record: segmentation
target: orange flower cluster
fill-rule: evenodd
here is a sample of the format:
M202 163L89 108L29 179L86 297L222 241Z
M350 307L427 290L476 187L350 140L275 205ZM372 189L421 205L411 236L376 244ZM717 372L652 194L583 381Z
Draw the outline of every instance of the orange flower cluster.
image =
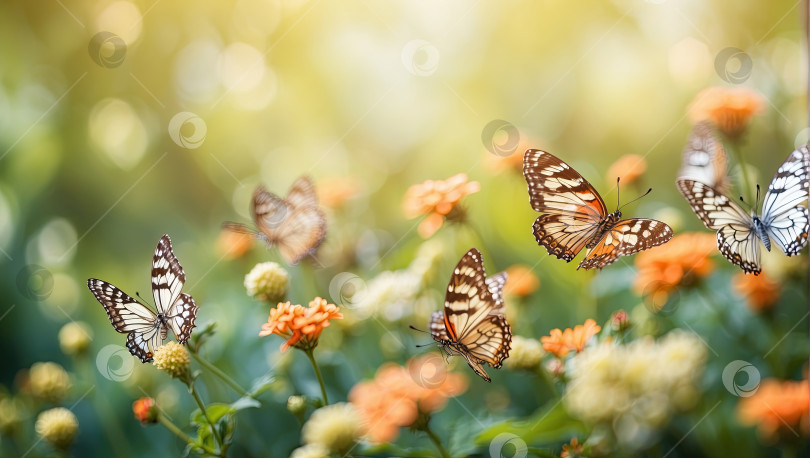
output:
M533 272L529 266L518 264L510 267L506 269L507 279L504 289L504 294L511 294L519 296L528 296L539 288L540 284L540 280Z
M137 400L133 403L132 407L135 418L140 421L144 425L153 423L157 423L159 415L158 408L153 398L145 397Z
M427 238L434 234L443 224L445 219L461 200L468 195L480 191L480 186L478 182L469 182L466 174L460 173L442 181L428 180L423 183L411 186L405 194L403 205L406 217L410 219L423 215L428 215L418 226L418 232L423 238Z
M761 436L768 440L776 440L779 432L789 432L786 428L802 430L806 435L810 429L808 418L810 399L808 380L798 381L783 381L776 379L767 379L762 382L755 394L740 401L737 414L739 419L742 424L751 426L756 425Z
M654 304L665 304L669 294L680 286L689 285L697 279L706 277L713 271L714 265L709 256L716 251L716 237L709 233L699 233L695 232L677 235L672 238L670 242L655 249L640 253L635 260L635 264L639 271L634 284L634 289L638 295L654 295Z
M613 183L617 177L621 177L621 184L630 184L637 180L646 172L647 166L646 160L643 156L632 154L628 154L621 157L609 167L606 176L607 183Z
M248 234L240 233L229 230L223 229L220 233L216 241L216 249L218 254L224 259L234 259L242 257L251 250L254 245L254 236Z
M766 275L764 272L759 275L748 275L740 271L732 277L732 285L734 290L737 294L746 298L746 302L752 311L757 312L772 308L778 300L781 294L781 287L779 282Z
M338 178L320 180L318 188L318 194L319 202L325 207L335 209L340 208L349 199L358 194L359 188L357 181L348 179Z
M318 339L324 328L329 326L329 320L344 318L337 305L327 303L325 299L316 296L306 308L297 304L292 306L289 301L285 303L280 303L270 311L268 322L263 324L259 336L266 336L274 333L287 339L281 347L282 353L292 346L305 350L309 350L317 346Z
M468 383L466 378L460 374L448 373L445 368L444 360L435 353L408 360L407 368L393 363L387 363L379 368L373 380L359 383L353 387L349 395L349 400L357 409L364 420L365 434L371 441L379 443L390 442L397 437L400 427L410 426L416 422L420 414L428 414L443 409L448 398L456 396L466 391Z
M724 134L732 138L737 137L745 131L753 115L763 112L764 101L761 95L747 88L728 88L716 86L701 91L695 98L689 108L689 114L691 121L695 124L705 120L710 120Z
M579 444L577 437L572 438L569 444L564 444L561 453L560 458L574 458L582 456L583 449L583 445Z
M582 351L590 338L602 330L593 319L587 319L583 325L576 325L574 329L568 328L563 331L559 329L551 329L550 336L540 337L544 350L551 353L560 358L564 357L572 350L578 353Z

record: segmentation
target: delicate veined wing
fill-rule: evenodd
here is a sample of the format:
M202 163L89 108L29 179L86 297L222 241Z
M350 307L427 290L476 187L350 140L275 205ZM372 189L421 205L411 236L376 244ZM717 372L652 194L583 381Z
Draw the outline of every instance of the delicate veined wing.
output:
M752 217L743 210L739 205L706 184L691 180L678 180L677 185L679 190L685 197L696 214L708 229L717 230L717 241L720 252L731 262L740 267L747 273L757 274L761 271L760 264L760 255L759 238L754 229L754 223Z
M131 297L115 286L102 280L91 278L86 281L89 289L103 306L114 329L120 333L125 333L140 330L146 327L151 327L155 325L157 317L154 313L135 299Z
M629 219L622 220L604 234L597 244L580 263L577 268L591 269L595 268L600 269L614 262L621 256L627 256L668 242L673 237L673 231L668 225L662 222L650 219Z
M712 127L709 122L701 122L695 126L688 139L682 154L682 164L678 174L678 179L689 179L708 184L722 194L726 193L730 187L728 175L726 155L722 143L717 140L713 133Z
M168 311L166 318L169 324L176 336L179 344L186 344L195 325L196 316L199 308L196 304L191 296L185 293L181 293L179 297Z
M161 237L154 252L151 275L152 279L152 289L156 307L160 314L166 315L180 295L185 279L185 274L178 260L173 252L170 237L166 234Z
M549 254L569 262L595 237L600 227L600 222L589 218L584 218L579 215L542 214L536 219L533 225L533 232L537 243L545 248Z
M278 232L277 246L281 254L288 263L295 264L308 255L313 254L324 240L326 233L325 217L320 209L316 207L300 207L294 209Z
M580 174L560 159L544 151L530 149L524 154L523 165L523 175L527 182L531 205L536 211L550 214L579 215L580 219L598 221L606 218L607 210L601 197L588 181L583 178Z
M128 333L127 340L127 347L133 355L138 357L142 362L151 361L154 351L162 341L161 330L164 335L166 330L162 330L155 314L139 302L111 284L101 280L90 278L87 282L89 289L103 306L114 329L120 333Z
M306 176L301 176L292 185L285 199L289 206L293 208L310 207L318 207L318 199L314 184L310 178Z
M263 186L259 185L254 191L252 203L252 210L254 219L258 226L260 231L267 235L271 243L276 243L276 238L275 233L284 223L291 209L283 199L267 191Z
M810 188L810 152L807 146L802 146L791 154L779 168L770 184L763 202L762 221L768 233L779 245L788 256L797 254L807 242L808 232L810 225L807 208L798 205L808 199L808 188Z
M481 365L487 363L496 368L501 367L502 361L507 358L511 347L511 330L503 314L502 289L506 279L505 272L488 279L486 277L480 252L473 248L466 253L455 267L447 289L444 311L435 312L431 315L430 330L434 339L441 344L450 355L463 355L471 368L485 380L490 381L489 377Z

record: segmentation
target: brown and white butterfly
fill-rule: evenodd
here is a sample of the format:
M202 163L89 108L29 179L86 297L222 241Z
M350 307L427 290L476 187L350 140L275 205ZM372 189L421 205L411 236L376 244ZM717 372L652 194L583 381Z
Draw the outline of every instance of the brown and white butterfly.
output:
M326 219L323 211L319 208L317 195L314 184L308 177L302 176L294 182L285 199L267 191L262 185L256 187L252 198L251 211L258 230L252 229L242 224L230 222L224 224L225 229L240 233L250 234L272 246L276 246L287 263L296 264L305 257L314 253L323 241L326 234Z
M163 235L157 245L153 259L151 275L152 288L157 314L141 303L110 283L92 278L88 279L87 284L89 289L103 306L114 329L120 333L127 333L126 345L130 352L144 363L152 360L155 350L161 346L171 328L180 344L186 344L194 327L198 308L191 296L180 291L185 281L185 274L172 249L171 241L168 235Z
M446 293L444 309L433 313L430 322L430 331L433 338L449 356L459 355L463 356L471 368L488 383L492 381L484 369L484 363L499 369L509 354L511 347L511 329L505 318L505 310L502 291L507 278L505 271L486 279L481 253L473 247L463 256L454 269Z
M734 201L710 185L689 179L677 179L678 189L707 228L717 231L717 243L719 251L731 262L741 268L746 273L757 275L761 272L761 243L770 252L772 239L787 256L797 255L807 242L810 229L810 212L801 204L808 199L810 184L810 151L807 146L802 146L790 154L774 175L763 201L761 216L756 213L756 206L748 212Z
M533 223L533 232L538 243L547 249L548 253L569 262L584 248L591 250L576 268L601 269L617 260L621 256L630 255L668 242L673 236L673 230L665 223L650 219L637 218L622 220L622 213L618 209L609 215L602 198L589 182L562 160L544 151L531 149L524 154L523 173L527 182L531 205L537 211L543 213Z
M730 181L728 176L727 161L725 152L721 142L715 137L711 122L705 121L696 125L690 134L682 154L682 164L678 174L678 179L687 179L697 181L708 185L723 194L727 193L730 188Z

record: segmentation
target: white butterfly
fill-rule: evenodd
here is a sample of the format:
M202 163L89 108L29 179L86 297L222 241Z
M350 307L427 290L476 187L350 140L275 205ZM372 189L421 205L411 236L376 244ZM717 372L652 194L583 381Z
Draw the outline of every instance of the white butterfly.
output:
M172 251L171 241L168 235L163 235L159 241L154 254L151 274L153 294L157 310L157 314L113 285L104 281L91 278L87 281L88 287L99 302L103 305L112 325L117 332L128 334L126 344L130 352L144 363L152 360L155 351L162 343L171 327L180 344L186 344L194 327L198 308L191 296L181 292L185 279L185 274L179 262Z
M297 179L284 199L267 191L264 187L258 186L254 191L251 206L253 217L258 227L258 232L242 224L229 222L224 225L225 229L235 232L249 234L277 247L280 253L287 263L295 264L308 255L313 254L326 237L326 219L318 204L317 196L314 185L310 179L304 176Z
M727 158L722 143L718 141L713 132L712 123L705 121L696 125L690 134L682 154L682 165L678 173L678 179L689 179L709 185L724 195L730 188L727 166Z
M764 199L762 213L758 216L754 207L749 214L736 203L711 186L691 179L678 179L677 183L679 190L686 198L697 215L709 229L717 230L718 248L727 259L747 273L759 274L761 270L760 260L761 254L760 241L770 252L772 239L788 256L798 254L806 243L810 229L810 218L808 209L800 204L807 199L810 186L810 151L807 146L802 146L791 154L779 168L770 184Z

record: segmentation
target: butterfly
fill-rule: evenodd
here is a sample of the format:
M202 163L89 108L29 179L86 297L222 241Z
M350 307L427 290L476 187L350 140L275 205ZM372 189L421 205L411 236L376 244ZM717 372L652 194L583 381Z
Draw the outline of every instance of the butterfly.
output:
M587 255L576 268L601 269L617 260L621 256L630 255L668 242L673 237L673 231L667 224L655 220L638 218L623 220L621 210L608 214L604 201L589 182L562 160L544 151L531 149L524 154L523 174L527 182L531 205L536 211L544 213L537 218L533 225L533 232L538 244L546 248L548 253L569 262L584 248L590 249Z
M722 193L726 193L730 188L728 175L726 154L722 145L713 134L711 123L705 121L696 125L691 132L682 154L682 165L678 173L678 179L689 179L707 184Z
M474 372L488 382L492 381L483 367L487 363L494 368L500 368L507 357L511 348L511 329L505 318L505 309L502 291L508 275L504 272L486 279L481 253L473 247L463 256L454 269L446 293L444 310L433 312L430 321L430 331L433 338L449 356L462 355Z
M323 241L326 234L326 220L324 214L318 205L318 200L314 185L310 179L304 176L295 181L284 199L267 191L262 185L258 186L253 193L251 211L258 230L254 230L242 224L230 222L224 224L225 229L240 233L249 234L277 247L282 257L290 264L296 264L308 255L313 254Z
M185 281L185 274L172 249L171 241L168 235L163 235L158 243L154 254L151 273L153 294L157 310L157 314L110 283L92 278L88 279L87 284L89 289L103 306L115 330L120 333L127 333L126 345L132 355L136 356L144 363L151 361L155 351L162 343L171 327L180 344L186 344L194 327L198 308L191 296L180 292Z
M761 271L760 259L761 255L760 241L770 252L772 239L789 256L797 254L807 242L810 225L807 208L799 204L808 198L810 167L810 151L807 146L803 146L790 154L774 175L764 198L761 215L756 214L756 205L748 213L735 202L710 185L690 179L677 180L678 189L707 228L716 230L718 249L732 263L742 268L743 272L758 275Z

